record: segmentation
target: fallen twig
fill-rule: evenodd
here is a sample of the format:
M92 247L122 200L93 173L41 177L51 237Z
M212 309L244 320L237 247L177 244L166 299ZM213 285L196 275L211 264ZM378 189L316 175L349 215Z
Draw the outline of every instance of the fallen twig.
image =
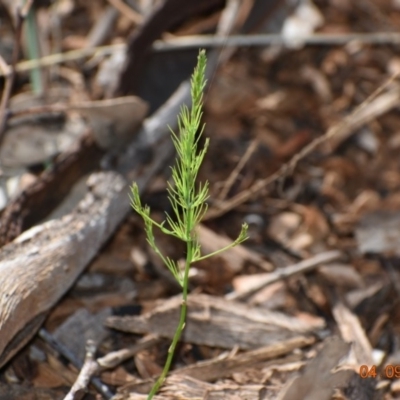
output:
M206 48L223 46L230 47L261 47L271 45L277 45L286 46L285 38L280 34L255 34L253 35L233 35L225 38L209 35L194 35L181 37L160 41L156 41L153 46L153 50L158 52L165 51L188 49L202 47ZM316 33L305 37L301 39L304 45L326 45L330 46L345 45L351 42L356 41L362 44L396 44L400 43L400 34L396 33L382 32L374 33L360 33L336 34Z
M97 368L97 364L95 358L96 346L92 340L88 340L86 346L86 354L84 363L80 372L75 382L66 396L65 396L64 400L80 400L84 395L87 390L88 385L92 376ZM111 392L106 395L106 399L111 399L112 394ZM103 391L103 395L105 394Z
M240 300L256 292L273 283L286 278L313 270L321 264L331 262L341 258L343 254L339 251L335 250L319 254L306 260L300 261L300 262L264 275L263 277L260 277L254 285L241 292L232 292L226 295L225 298L231 300Z
M94 344L88 340L85 361L77 378L64 400L75 400L79 394L86 391L90 381L102 395L107 399L109 399L113 396L109 389L96 376L105 370L114 368L126 360L132 357L141 351L145 350L157 344L161 340L153 335L148 335L141 340L135 345L130 348L112 352L96 360L94 356L95 351Z
M179 38L171 38L155 41L152 47L154 52L159 52L204 47L204 48L217 47L237 47L242 46L247 47L251 46L256 47L261 47L269 45L285 45L284 37L278 34L262 34L258 35L234 35L226 37L202 35L190 36ZM67 52L53 54L34 60L27 60L19 62L16 66L16 72L25 72L30 70L39 66L45 67L89 57L107 56L119 51L126 51L126 45L119 43L117 44L72 50ZM345 45L353 41L356 41L363 44L383 45L400 43L400 33L374 33L370 34L356 33L352 34L315 34L304 38L304 45L319 45L332 46ZM0 71L0 76L5 76L4 72Z
M236 180L241 171L247 163L259 144L257 140L253 140L247 148L245 154L241 158L239 162L228 178L225 182L218 196L218 200L223 201L227 196L229 191Z
M42 328L39 332L39 336L50 346L58 353L67 359L74 366L79 370L82 366L82 370L83 370L82 364L75 355L67 348L62 344L55 339L46 329ZM85 373L89 378L83 388L85 388L90 381L92 385L96 388L98 392L102 394L106 399L110 399L113 395L109 388L104 384L101 381L98 377L93 377L94 373L90 374L86 373L91 371L93 369L89 369L89 366L85 366ZM82 375L82 371L81 372L78 377L77 381L79 380L80 384L83 383L81 375ZM85 364L92 358L86 354ZM94 350L90 352L94 354ZM78 385L74 385L75 389ZM92 347L92 343L91 345L88 347ZM71 389L70 394L72 391L72 387Z

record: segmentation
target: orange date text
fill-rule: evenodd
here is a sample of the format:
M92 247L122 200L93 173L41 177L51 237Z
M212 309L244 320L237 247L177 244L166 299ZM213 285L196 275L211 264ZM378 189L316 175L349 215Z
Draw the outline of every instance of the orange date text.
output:
M400 365L387 365L379 369L375 365L369 366L365 365L361 365L359 369L359 374L361 378L377 378L379 377L383 379L393 379L400 378Z

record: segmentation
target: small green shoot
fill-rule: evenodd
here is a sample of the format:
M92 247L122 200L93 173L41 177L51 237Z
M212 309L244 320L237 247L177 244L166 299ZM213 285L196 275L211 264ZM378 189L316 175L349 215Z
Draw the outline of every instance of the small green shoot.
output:
M167 214L164 222L160 224L153 220L150 215L150 208L146 205L142 205L137 185L134 183L131 188L131 204L134 210L143 218L148 242L152 249L158 254L182 288L182 302L179 322L169 350L166 362L162 372L146 399L151 400L162 385L169 371L177 344L184 328L186 319L188 290L188 282L190 266L197 261L203 260L235 246L241 243L247 239L247 225L243 224L238 238L226 247L210 254L201 255L201 247L196 234L196 227L201 221L207 210L208 191L209 187L208 182L196 184L196 179L201 165L207 150L209 139L205 140L205 145L202 149L198 149L199 140L204 129L204 125L201 126L203 94L206 83L205 77L206 59L205 51L201 50L198 56L198 62L191 79L191 90L192 108L182 107L178 119L179 135L172 131L172 139L177 155L176 165L172 168L172 182L168 182L168 196L173 212L173 216ZM186 258L184 270L180 270L177 262L163 255L157 247L153 233L153 226L158 228L164 233L175 237L186 243Z
M40 59L40 51L38 37L38 28L36 18L36 10L33 4L29 10L28 14L26 18L24 29L24 33L27 45L27 51L29 59L31 60ZM43 82L42 75L40 67L34 67L30 72L30 79L32 87L33 92L38 95L43 95Z

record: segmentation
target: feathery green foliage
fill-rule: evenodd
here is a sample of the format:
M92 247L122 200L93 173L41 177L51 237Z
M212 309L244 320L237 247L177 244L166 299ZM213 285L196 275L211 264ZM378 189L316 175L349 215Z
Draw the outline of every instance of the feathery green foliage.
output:
M197 184L196 179L210 140L206 139L204 147L199 151L198 147L199 141L204 129L201 125L203 94L206 83L205 77L206 59L205 51L201 50L198 57L198 62L191 79L191 90L192 106L190 110L187 106L182 107L178 120L179 134L174 133L171 129L173 143L177 154L176 164L172 169L172 182L168 182L168 197L172 207L173 215L166 215L166 220L160 224L153 220L150 215L150 208L146 205L142 205L137 185L134 183L131 188L132 193L131 204L134 210L143 218L148 242L152 249L158 254L182 288L182 302L179 323L169 350L166 362L163 370L148 396L148 400L152 399L163 383L170 369L175 349L185 325L187 307L188 285L189 272L191 264L212 256L237 245L247 239L247 225L243 224L242 229L237 239L228 246L213 253L201 256L201 247L196 234L195 228L201 221L207 210L208 191L209 187L208 182ZM186 256L185 269L181 271L176 261L164 256L157 247L153 233L154 225L164 233L173 236L186 243Z

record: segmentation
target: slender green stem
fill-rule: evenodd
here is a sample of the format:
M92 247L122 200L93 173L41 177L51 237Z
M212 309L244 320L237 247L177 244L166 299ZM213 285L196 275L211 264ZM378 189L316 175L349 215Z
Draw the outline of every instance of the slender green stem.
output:
M32 6L26 18L25 35L27 42L27 47L28 55L31 60L40 58L40 53L38 39L36 18L35 11L34 7ZM30 72L30 76L33 92L40 95L43 93L43 85L41 71L40 67L34 67Z
M182 302L181 306L180 313L179 323L176 330L171 344L169 348L168 353L167 359L161 374L152 388L146 400L151 400L158 391L164 382L169 371L175 352L176 347L184 329L185 325L187 310L188 287L189 273L193 251L193 242L189 241L187 244L187 255L185 265L184 278L183 283Z

